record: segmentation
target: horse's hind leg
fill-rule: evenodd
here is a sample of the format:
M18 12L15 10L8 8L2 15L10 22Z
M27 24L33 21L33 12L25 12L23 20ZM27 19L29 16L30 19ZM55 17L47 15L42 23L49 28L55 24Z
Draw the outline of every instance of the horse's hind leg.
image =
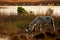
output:
M56 30L54 23L54 20L52 20L51 24L53 28L54 33Z

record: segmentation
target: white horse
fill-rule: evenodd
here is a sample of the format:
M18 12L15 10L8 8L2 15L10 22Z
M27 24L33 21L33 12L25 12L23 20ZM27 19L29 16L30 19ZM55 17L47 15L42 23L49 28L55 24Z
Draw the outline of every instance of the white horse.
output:
M26 30L27 33L31 32L34 28L36 25L40 25L40 30L41 32L42 30L41 26L42 27L41 25L44 24L49 24L50 25L51 24L53 28L54 32L55 31L55 27L53 18L50 16L37 16L29 25L29 26Z

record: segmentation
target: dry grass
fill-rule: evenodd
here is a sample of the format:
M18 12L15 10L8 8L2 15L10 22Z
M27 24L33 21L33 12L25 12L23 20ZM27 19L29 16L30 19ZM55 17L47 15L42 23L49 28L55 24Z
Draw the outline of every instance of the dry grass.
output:
M42 40L42 39L45 40L60 40L60 31L58 27L60 27L59 23L60 25L60 21L59 17L54 17L54 19L57 31L55 33L53 32L52 31L48 33L46 33L48 34L44 33L40 34L42 33L34 35L33 37L29 37L24 34L26 34L25 30L28 26L31 21L37 16L33 15L29 15L31 16L27 15L23 15L25 16L20 15L18 16L14 15L6 16L2 15L4 16L0 15L0 35L2 35L6 36L7 35L11 37L11 40ZM43 37L44 34L44 39ZM50 33L52 32L52 34ZM37 33L37 32L36 31L36 33ZM39 36L38 37L38 35L39 35ZM37 36L37 39L36 38ZM42 37L43 38L41 38L41 37Z

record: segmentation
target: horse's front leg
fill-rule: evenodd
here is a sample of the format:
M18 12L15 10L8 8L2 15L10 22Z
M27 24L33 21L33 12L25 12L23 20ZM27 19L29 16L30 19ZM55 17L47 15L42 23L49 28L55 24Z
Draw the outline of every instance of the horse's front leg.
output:
M42 30L42 25L40 23L40 32L44 32Z
M35 28L36 24L35 24L32 26L31 33L35 33Z

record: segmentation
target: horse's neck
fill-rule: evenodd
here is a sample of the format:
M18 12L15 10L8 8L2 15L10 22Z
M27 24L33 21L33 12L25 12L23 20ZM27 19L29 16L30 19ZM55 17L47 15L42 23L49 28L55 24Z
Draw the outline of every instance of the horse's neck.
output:
M31 29L34 25L36 23L32 22L29 24L29 28Z
M33 29L34 27L35 25L36 27L37 21L36 23L37 19L37 16L29 25L29 30Z
M36 25L37 17L29 24L33 26L35 23Z

